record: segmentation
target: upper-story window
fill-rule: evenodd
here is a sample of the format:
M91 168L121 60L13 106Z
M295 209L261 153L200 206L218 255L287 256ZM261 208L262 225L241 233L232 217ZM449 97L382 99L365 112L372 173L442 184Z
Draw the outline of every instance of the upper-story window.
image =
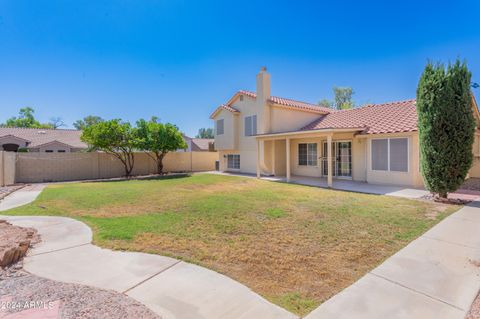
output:
M257 134L257 116L255 115L251 116L249 116L245 117L245 136L253 136Z
M216 121L216 133L217 135L221 135L224 134L224 119L220 119Z

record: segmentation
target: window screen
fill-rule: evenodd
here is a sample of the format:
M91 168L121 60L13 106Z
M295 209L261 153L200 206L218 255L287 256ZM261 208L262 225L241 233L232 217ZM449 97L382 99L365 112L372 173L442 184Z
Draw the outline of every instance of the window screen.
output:
M227 168L232 169L240 169L240 155L238 154L230 154L228 155L227 156Z
M221 135L224 134L224 119L221 119L216 121L216 133L217 135Z
M397 139L390 139L390 171L407 172L408 170L408 138L399 138Z
M317 144L315 143L300 143L298 146L298 165L315 166L317 166Z
M374 139L371 144L372 148L371 153L372 151L372 170L382 170L387 171L388 169L388 139Z

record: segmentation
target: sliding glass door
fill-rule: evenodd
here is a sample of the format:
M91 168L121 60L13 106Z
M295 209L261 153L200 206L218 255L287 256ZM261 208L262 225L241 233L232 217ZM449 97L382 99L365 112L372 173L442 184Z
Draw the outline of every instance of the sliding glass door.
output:
M351 178L352 174L352 158L351 141L333 141L332 144L333 166L333 176L340 178ZM328 156L327 147L327 142L324 141L322 151L322 174L327 177L328 173L328 165L327 154Z

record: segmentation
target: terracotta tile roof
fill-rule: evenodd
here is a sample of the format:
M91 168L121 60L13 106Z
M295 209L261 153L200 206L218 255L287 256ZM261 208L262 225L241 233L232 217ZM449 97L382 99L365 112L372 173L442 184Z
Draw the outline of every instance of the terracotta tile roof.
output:
M279 105L285 106L302 109L316 112L321 113L327 114L331 113L336 112L336 110L309 103L293 100L279 97L271 96L268 100L272 102Z
M80 140L80 137L82 132L78 130L58 129L55 130L51 129L43 129L21 128L0 127L0 138L9 135L24 139L30 142L28 146L29 148L33 148L55 141L71 146L73 148L87 148L87 145Z
M319 105L299 101L275 96L271 96L268 101L278 105L305 110L325 114L335 112L335 110L328 108L319 106ZM253 98L257 96L255 92L245 90L241 90L236 93L239 94L243 94Z
M323 116L304 127L300 130L315 130L337 128L364 128L361 134L374 134L404 132L417 131L417 114L416 110L415 99L410 100L380 104L373 104L354 109L337 111Z
M216 109L215 110L210 116L210 118L212 118L222 109L224 109L233 113L240 113L240 111L228 105L224 104L222 104Z

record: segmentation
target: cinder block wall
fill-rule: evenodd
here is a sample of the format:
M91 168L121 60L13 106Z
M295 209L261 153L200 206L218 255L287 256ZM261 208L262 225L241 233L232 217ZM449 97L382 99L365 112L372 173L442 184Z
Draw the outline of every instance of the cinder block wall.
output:
M15 172L16 164L15 166L16 159L16 155L15 153L0 151L0 186L6 186L11 185L15 183Z
M125 175L124 166L115 156L104 153L16 153L16 163L15 182L22 183L66 181L120 177ZM215 162L218 158L218 152L179 152L177 153L169 153L163 160L164 168L164 172L199 171L215 170ZM135 153L135 163L132 175L146 175L156 173L156 163L147 153Z

